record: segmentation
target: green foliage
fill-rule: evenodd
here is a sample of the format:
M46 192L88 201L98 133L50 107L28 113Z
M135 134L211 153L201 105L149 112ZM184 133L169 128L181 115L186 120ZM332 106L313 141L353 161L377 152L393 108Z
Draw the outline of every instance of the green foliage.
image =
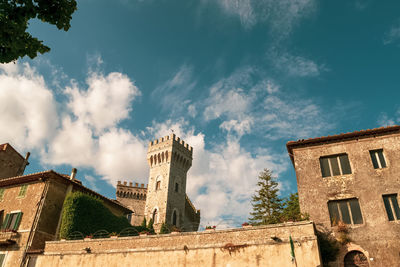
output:
M167 224L163 223L160 230L160 234L167 234L171 232Z
M154 234L155 233L153 225L154 223L153 224L153 220L154 219L150 218L147 228L149 232Z
M317 229L316 233L320 249L323 266L329 266L329 262L335 261L339 253L340 247L339 243L338 242L331 234L331 232L327 231L318 231Z
M143 218L143 220L141 224L141 228L142 227L146 228L146 218Z
M30 19L36 19L55 25L58 29L66 31L70 28L70 22L73 13L77 8L76 0L54 0L50 1L40 0L4 0L0 2L0 63L8 63L26 55L32 58L36 57L38 52L42 54L51 50L50 48L42 44L42 42L27 32Z
M309 218L308 214L304 214L300 212L300 208L298 194L297 192L295 193L290 194L289 198L286 198L283 203L284 208L283 208L280 220L282 221L280 222L289 221L299 221L308 220Z
M260 173L259 178L257 185L259 189L256 192L252 197L251 203L253 207L253 212L250 212L251 218L250 216L249 220L252 225L271 224L280 222L281 213L283 208L282 201L278 196L279 189L278 188L278 184L272 174L271 170L265 169Z
M99 230L105 230L109 232L119 232L125 228L129 227L133 227L124 216L119 217L114 215L103 203L100 199L80 192L74 192L68 194L65 200L60 232L60 238L67 238L73 232L77 231L82 232L84 236L92 234Z

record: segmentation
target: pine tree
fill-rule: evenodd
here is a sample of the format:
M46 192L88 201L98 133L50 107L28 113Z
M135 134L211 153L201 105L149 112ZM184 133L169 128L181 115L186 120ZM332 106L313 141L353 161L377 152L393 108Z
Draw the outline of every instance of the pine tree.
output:
M160 234L166 234L170 233L170 230L168 226L166 225L168 224L163 223L160 230Z
M147 218L143 218L143 220L141 224L142 227L145 228L146 228L147 225L145 224L147 224L146 219Z
M269 169L264 169L264 171L260 173L259 177L259 181L257 183L258 189L252 197L251 203L254 211L250 212L250 216L249 220L251 224L255 225L270 224L279 223L281 215L282 209L282 200L278 196L279 189L278 184L274 177L272 177L272 173Z
M284 208L282 212L282 218L281 216L282 221L297 221L308 220L309 215L305 214L302 214L300 211L299 200L298 193L292 193L284 202Z
M154 233L154 227L153 226L154 222L153 224L153 219L150 218L149 222L147 227L148 229L151 233Z

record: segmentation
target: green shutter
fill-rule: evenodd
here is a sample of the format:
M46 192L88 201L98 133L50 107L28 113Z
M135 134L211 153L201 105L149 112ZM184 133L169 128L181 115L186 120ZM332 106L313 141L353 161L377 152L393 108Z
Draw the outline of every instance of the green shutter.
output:
M6 214L2 227L2 229L6 229L8 222L10 218L10 214Z
M5 254L0 254L0 266L3 266L3 263L5 258Z
M3 200L4 194L4 190L5 192L4 188L0 188L0 201Z
M17 230L19 226L21 220L22 214L22 212L19 212L17 215L14 226L13 225L13 230Z
M20 191L18 197L24 197L26 193L28 185L22 185L20 189Z

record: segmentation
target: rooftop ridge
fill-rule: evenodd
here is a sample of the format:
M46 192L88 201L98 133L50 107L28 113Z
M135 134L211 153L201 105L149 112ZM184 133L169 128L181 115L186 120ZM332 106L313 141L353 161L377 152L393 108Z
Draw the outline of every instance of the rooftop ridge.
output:
M293 148L295 147L321 143L333 141L339 141L367 136L370 136L382 134L386 134L396 132L400 132L400 125L394 125L392 126L388 126L370 129L344 133L341 133L336 135L332 135L313 138L304 139L300 139L296 141L290 141L286 143L287 150L293 162Z

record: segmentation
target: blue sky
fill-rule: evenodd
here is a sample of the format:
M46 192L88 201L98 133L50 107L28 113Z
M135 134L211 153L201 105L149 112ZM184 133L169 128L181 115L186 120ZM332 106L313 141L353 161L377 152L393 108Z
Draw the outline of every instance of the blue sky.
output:
M164 0L120 1L79 1L68 32L58 31L54 26L31 20L29 31L51 47L51 52L33 59L25 58L15 63L0 66L0 122L3 126L0 135L0 142L9 142L22 153L33 152L26 173L50 169L69 174L72 167L78 168L78 177L88 186L110 197L115 197L115 183L119 180L147 183L148 167L145 159L148 141L166 135L173 131L194 147L194 161L188 176L187 192L197 208L201 209L202 225L217 224L221 227L238 225L247 220L258 174L264 168L272 168L280 183L282 196L297 191L295 174L285 148L286 141L334 134L400 123L399 89L400 33L400 3L394 1L352 0L346 1L286 0L202 0L168 1Z

